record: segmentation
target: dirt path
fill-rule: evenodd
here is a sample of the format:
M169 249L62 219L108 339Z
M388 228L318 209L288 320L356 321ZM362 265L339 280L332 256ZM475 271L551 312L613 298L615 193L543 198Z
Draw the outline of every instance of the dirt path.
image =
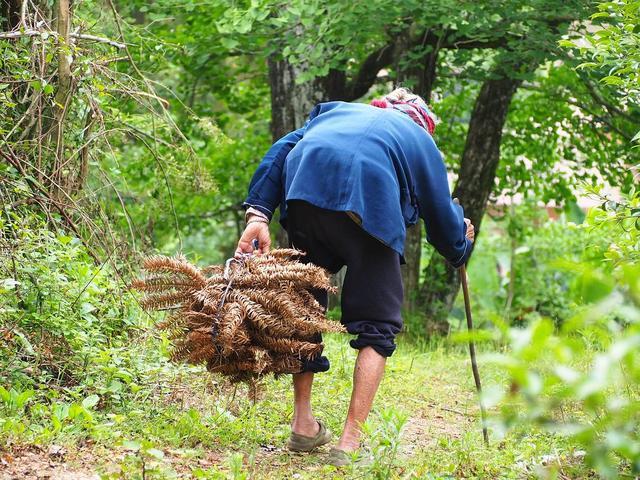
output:
M81 457L80 462L67 463L67 451L62 447L52 445L45 449L36 446L15 450L10 453L6 452L0 453L0 480L42 480L46 479L59 480L101 480L94 470L95 459L87 453Z

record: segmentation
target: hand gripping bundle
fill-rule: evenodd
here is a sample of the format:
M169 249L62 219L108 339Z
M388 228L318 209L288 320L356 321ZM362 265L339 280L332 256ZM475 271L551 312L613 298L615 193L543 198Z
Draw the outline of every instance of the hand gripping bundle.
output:
M149 276L133 283L132 287L145 293L141 303L148 310L176 309L159 327L169 331L174 345L171 359L196 364L205 363L210 371L227 375L236 381L248 380L267 373L300 373L303 360L313 358L322 353L323 345L319 340L319 333L344 331L342 326L326 319L323 309L308 290L317 289L332 291L327 273L316 265L300 263L297 259L304 253L291 249L279 249L262 256L245 256L239 259L230 259L225 266L216 266L200 269L181 257L174 258L154 256L145 259L143 267Z

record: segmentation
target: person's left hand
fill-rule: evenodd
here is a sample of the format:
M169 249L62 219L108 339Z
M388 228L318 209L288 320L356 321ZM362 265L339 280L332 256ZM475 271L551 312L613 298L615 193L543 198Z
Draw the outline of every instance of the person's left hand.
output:
M466 238L468 238L473 244L475 237L475 229L473 224L472 224L470 219L464 217L464 221L467 226L466 234Z

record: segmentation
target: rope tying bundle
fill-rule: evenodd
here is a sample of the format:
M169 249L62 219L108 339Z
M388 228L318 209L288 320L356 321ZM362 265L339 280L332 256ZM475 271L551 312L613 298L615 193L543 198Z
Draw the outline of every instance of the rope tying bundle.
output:
M200 269L181 257L174 258L155 256L145 259L143 267L150 276L132 283L132 287L145 293L141 303L148 310L175 310L166 320L159 324L159 328L168 330L173 343L172 360L194 364L206 363L208 370L230 376L233 381L247 381L268 373L300 373L304 361L321 354L324 345L319 341L319 333L344 331L342 326L326 319L323 309L309 291L315 289L331 291L328 274L321 268L297 261L304 253L291 249L281 249L262 256L245 255L240 258L228 260L224 266L216 266Z

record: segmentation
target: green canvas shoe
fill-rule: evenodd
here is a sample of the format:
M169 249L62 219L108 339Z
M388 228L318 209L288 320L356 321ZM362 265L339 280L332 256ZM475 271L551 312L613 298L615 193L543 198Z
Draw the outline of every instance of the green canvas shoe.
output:
M289 450L296 452L308 452L331 441L332 436L330 431L318 420L319 429L318 433L312 437L302 435L292 432L287 445Z

